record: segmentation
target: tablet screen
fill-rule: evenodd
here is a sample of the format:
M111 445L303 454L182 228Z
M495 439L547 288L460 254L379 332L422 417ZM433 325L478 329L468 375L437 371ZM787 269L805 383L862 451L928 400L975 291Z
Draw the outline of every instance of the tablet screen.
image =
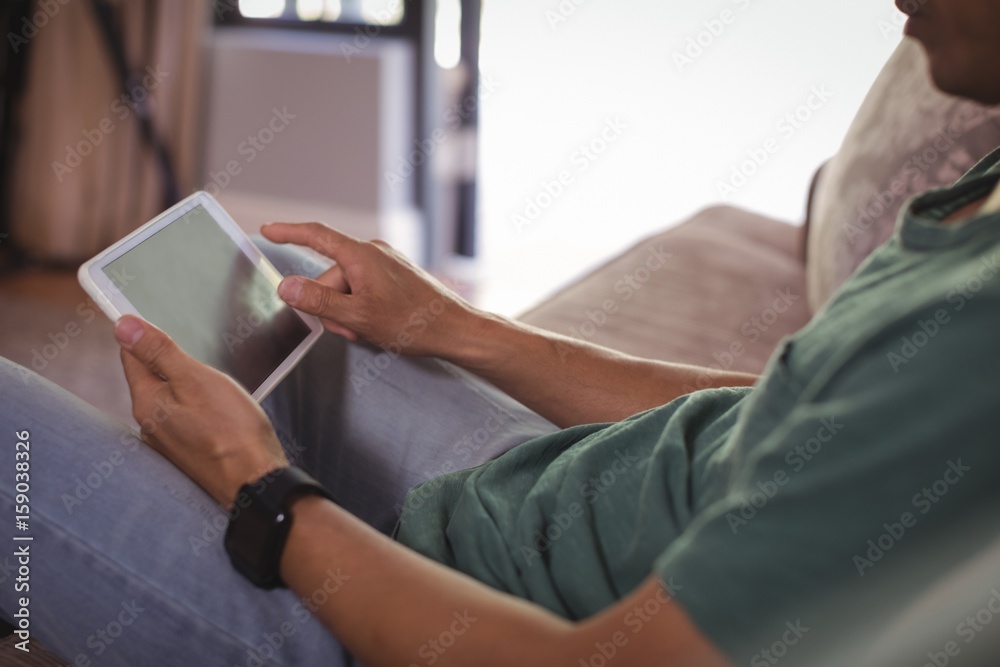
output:
M310 328L276 294L274 286L215 221L204 207L199 205L101 269L142 317L165 331L191 356L230 375L252 394L310 334Z

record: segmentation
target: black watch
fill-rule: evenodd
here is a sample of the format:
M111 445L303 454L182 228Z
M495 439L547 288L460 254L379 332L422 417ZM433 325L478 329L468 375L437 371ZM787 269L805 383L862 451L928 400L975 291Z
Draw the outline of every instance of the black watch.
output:
M267 589L285 586L279 574L280 561L292 524L292 518L288 510L294 500L304 495L319 495L333 501L332 495L317 481L298 467L282 467L268 473L258 480L243 486L237 496L224 539L225 548L235 569L257 586Z

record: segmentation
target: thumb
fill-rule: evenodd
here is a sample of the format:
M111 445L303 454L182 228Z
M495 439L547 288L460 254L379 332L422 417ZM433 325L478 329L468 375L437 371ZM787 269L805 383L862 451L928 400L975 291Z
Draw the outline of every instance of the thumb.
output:
M283 280L278 288L278 294L288 305L307 313L337 322L343 322L348 311L350 296L345 294L338 290L314 280L298 276L293 276Z
M115 323L115 336L121 346L150 371L168 380L182 369L188 357L166 333L137 317L126 314Z

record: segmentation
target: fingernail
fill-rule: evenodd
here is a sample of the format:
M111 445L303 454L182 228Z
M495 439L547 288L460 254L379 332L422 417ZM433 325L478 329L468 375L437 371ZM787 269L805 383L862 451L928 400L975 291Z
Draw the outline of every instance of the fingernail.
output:
M289 278L284 280L279 284L278 291L279 296L285 301L291 303L297 302L301 296L302 288L302 282L295 278Z
M129 348L133 346L140 339L144 332L144 327L141 321L136 317L126 316L119 319L115 325L115 335L117 339L124 347Z

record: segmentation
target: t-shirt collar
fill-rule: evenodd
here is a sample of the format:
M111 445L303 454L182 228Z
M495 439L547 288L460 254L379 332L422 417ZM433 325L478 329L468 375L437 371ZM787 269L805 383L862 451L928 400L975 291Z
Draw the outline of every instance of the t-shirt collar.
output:
M974 214L966 221L946 225L941 222L954 212L972 202L989 195L996 190L1000 181L1000 147L985 157L951 187L933 190L911 199L903 209L897 224L897 232L904 246L915 249L930 249L954 245L986 228L1000 234L1000 211L981 211Z

